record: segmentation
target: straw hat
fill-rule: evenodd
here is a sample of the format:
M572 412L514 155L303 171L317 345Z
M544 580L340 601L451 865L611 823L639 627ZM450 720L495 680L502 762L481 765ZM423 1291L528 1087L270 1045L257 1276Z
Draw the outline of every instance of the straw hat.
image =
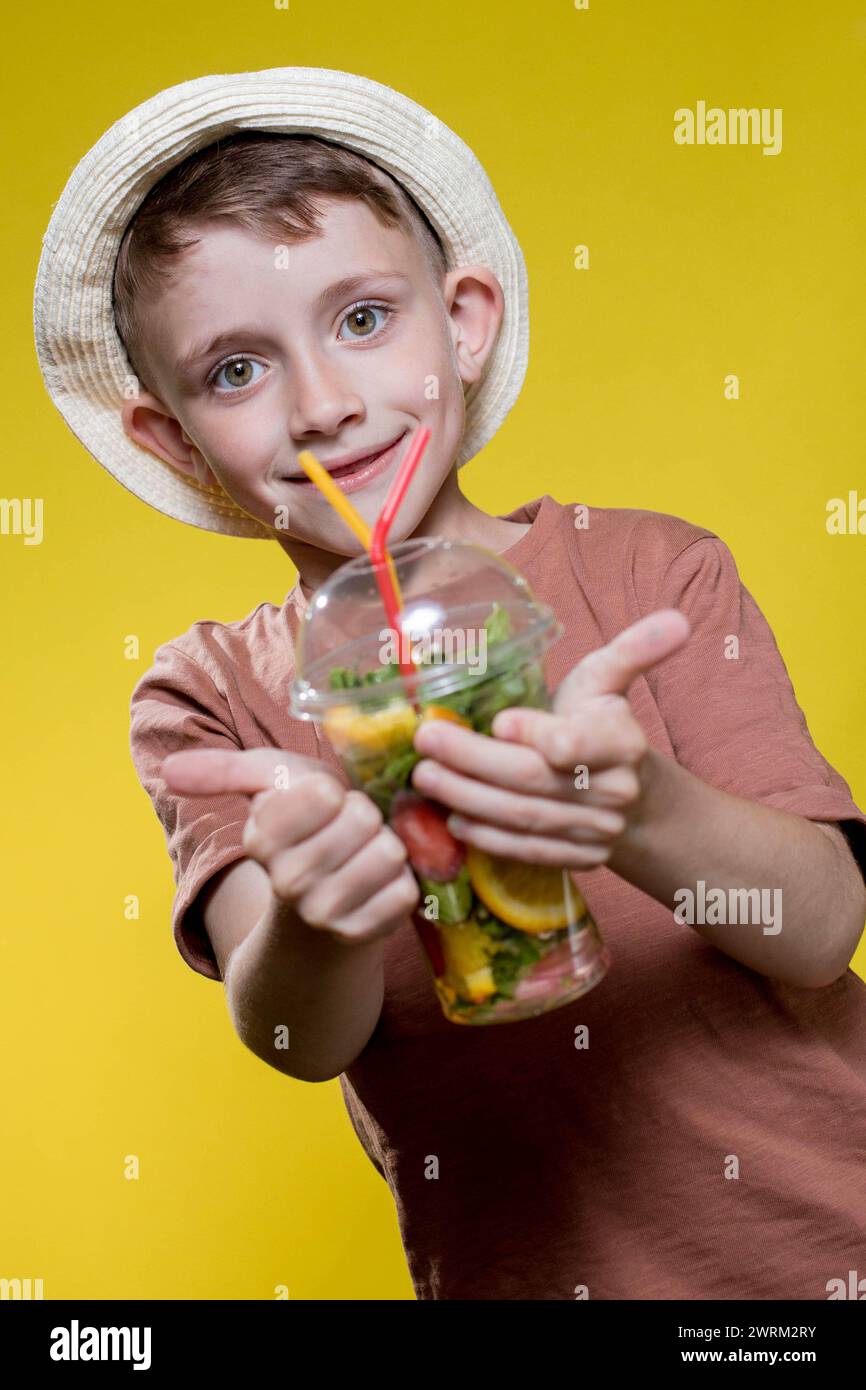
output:
M130 491L165 514L207 530L254 538L272 538L275 532L237 506L219 485L205 486L135 443L123 431L120 411L135 376L116 329L112 305L112 272L125 227L153 184L187 156L239 130L302 132L328 139L361 153L396 178L421 207L443 242L449 267L482 262L495 273L504 290L505 308L500 333L481 379L466 391L466 427L456 464L461 467L489 441L516 400L524 378L528 352L528 286L523 255L482 166L461 138L424 108L388 86L355 74L322 68L286 67L200 77L161 91L113 124L75 167L56 205L44 236L35 285L34 328L38 361L50 396L81 444Z

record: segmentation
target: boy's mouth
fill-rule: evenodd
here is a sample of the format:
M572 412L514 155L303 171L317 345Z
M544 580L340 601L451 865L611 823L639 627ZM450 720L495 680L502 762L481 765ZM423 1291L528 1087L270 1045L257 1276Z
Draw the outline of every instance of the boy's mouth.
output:
M319 460L335 483L345 490L352 490L361 486L387 468L392 461L400 444L408 431L404 430L392 441L371 450L344 456L351 460L347 463L338 462L335 467L327 460ZM299 487L316 488L315 484L304 475L293 475L287 480Z

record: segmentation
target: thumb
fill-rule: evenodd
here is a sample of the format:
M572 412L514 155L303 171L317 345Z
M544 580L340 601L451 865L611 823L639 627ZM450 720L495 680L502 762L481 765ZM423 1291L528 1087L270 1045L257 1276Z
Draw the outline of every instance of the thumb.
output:
M607 644L588 654L563 678L554 695L553 708L556 713L565 714L585 699L608 694L625 694L636 677L665 659L683 646L691 634L691 626L687 617L680 610L669 608L650 614L625 629Z

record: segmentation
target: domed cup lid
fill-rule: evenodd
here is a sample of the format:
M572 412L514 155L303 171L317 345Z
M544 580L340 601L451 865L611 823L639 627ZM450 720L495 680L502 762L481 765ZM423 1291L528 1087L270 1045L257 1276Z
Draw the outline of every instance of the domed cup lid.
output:
M389 626L372 559L366 554L344 563L312 596L299 620L295 675L290 694L290 713L301 719L322 717L331 707L351 703L370 711L408 696L406 683L399 670L400 641L403 654L416 662L415 699L427 702L537 657L565 631L550 606L535 599L528 583L516 568L496 554L474 544L422 536L398 543L389 549L403 602L401 611L402 637Z

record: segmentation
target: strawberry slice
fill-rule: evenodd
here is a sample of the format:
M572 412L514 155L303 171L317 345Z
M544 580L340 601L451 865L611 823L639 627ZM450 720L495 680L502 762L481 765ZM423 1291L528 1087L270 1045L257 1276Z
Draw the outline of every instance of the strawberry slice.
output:
M390 826L401 839L406 847L410 864L418 874L438 882L447 882L457 877L465 859L465 846L452 835L445 822L450 812L411 791L401 789L393 798L390 819Z
M569 941L566 939L547 952L520 981L515 989L514 996L515 1000L528 1000L540 998L575 980L574 958Z

